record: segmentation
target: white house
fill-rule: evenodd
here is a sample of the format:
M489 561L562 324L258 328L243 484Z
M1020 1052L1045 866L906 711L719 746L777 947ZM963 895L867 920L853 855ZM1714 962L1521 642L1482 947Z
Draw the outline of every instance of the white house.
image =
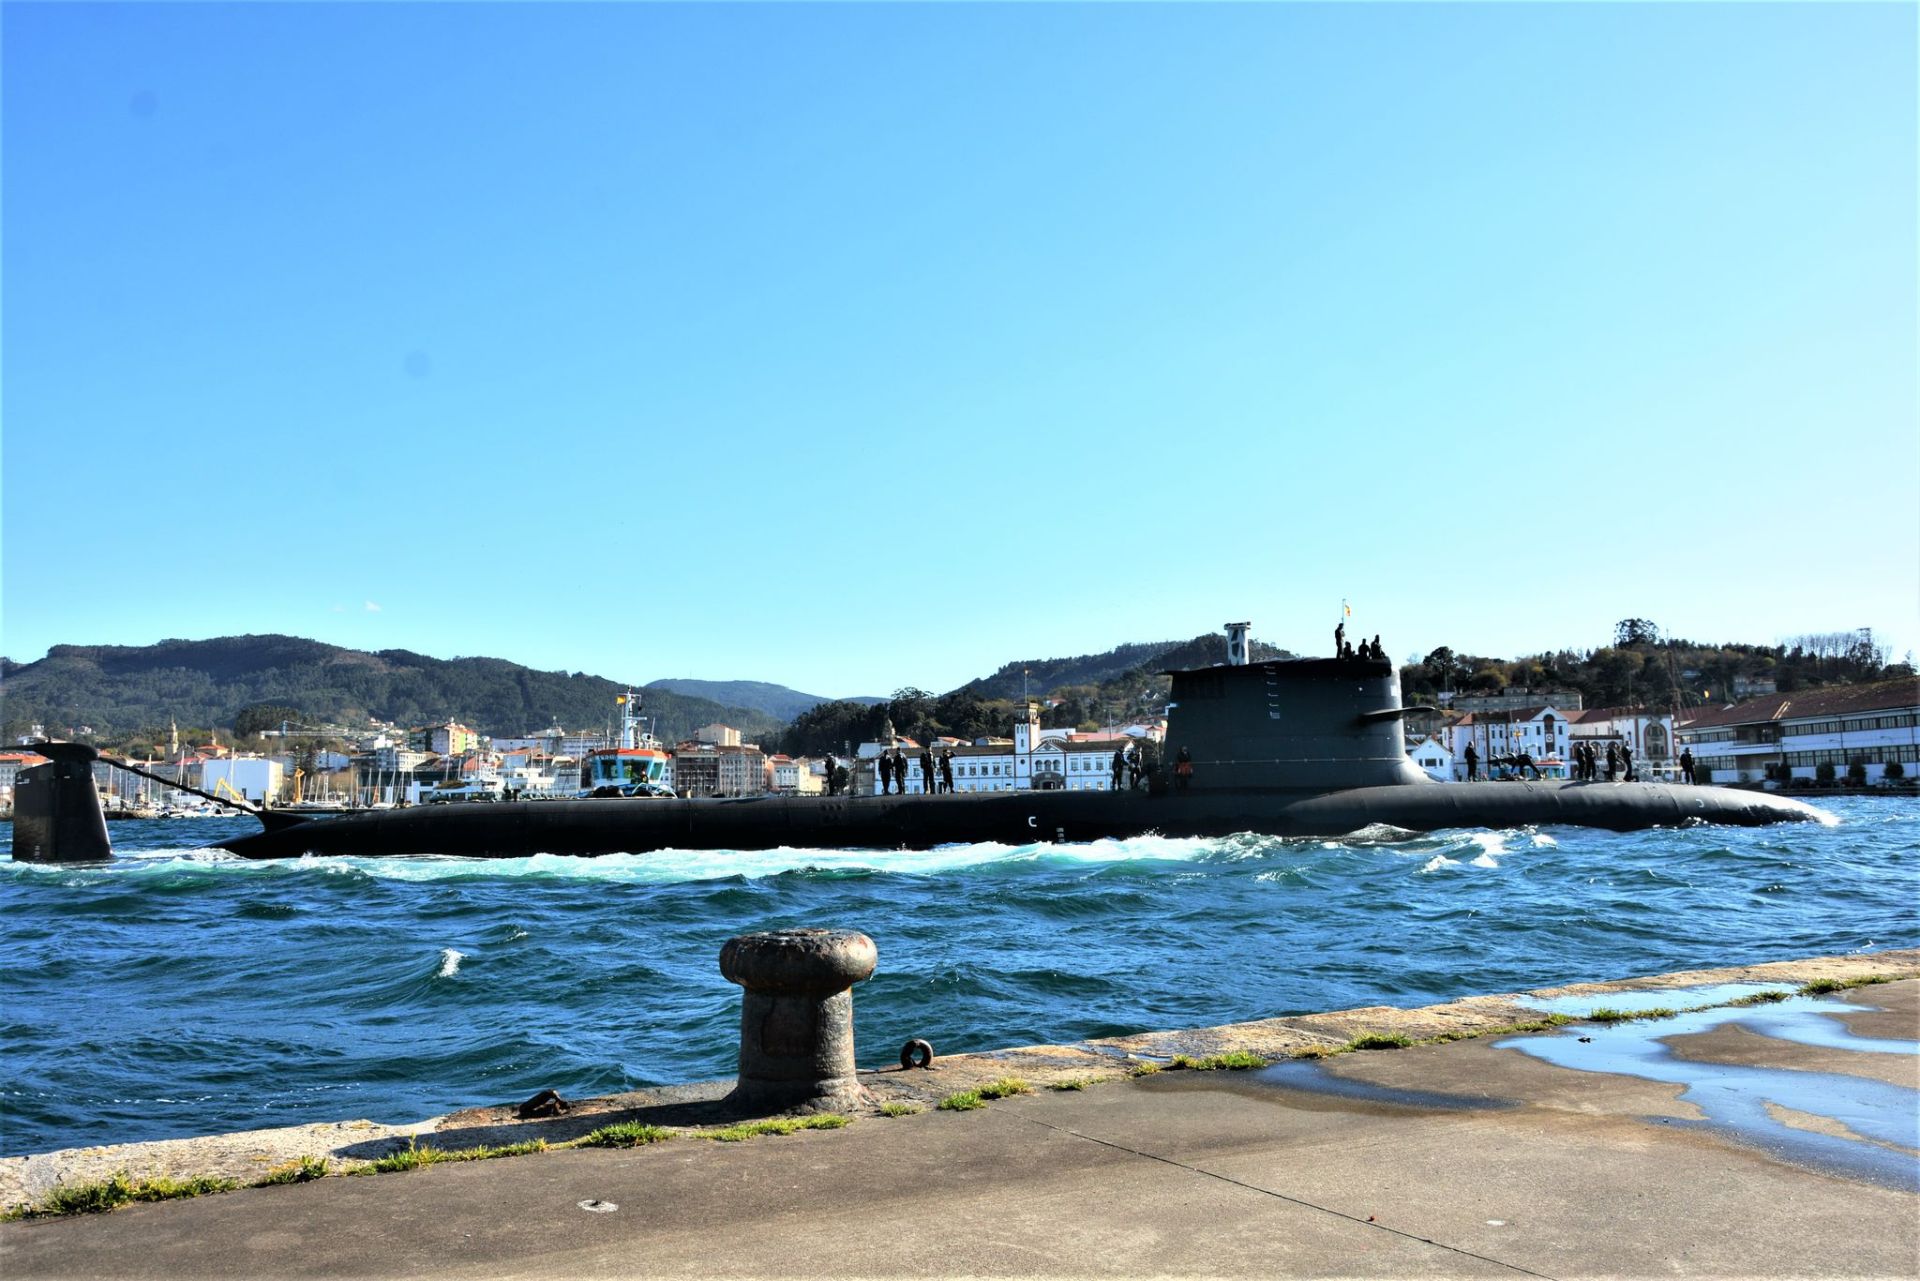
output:
M1434 737L1427 737L1409 751L1410 758L1431 777L1440 782L1456 782L1454 756L1446 745Z
M1047 790L1112 790L1112 762L1115 752L1132 747L1139 752L1143 742L1123 735L1104 739L1058 729L1042 730L1038 722L1038 706L1029 706L1027 720L1014 724L1012 741L992 739L956 746L935 745L934 754L937 761L945 750L951 750L955 792ZM909 751L908 792L920 791L917 751Z
M1594 745L1603 761L1609 742L1630 748L1638 765L1656 768L1668 764L1676 754L1673 715L1642 707L1593 708L1576 714L1571 737L1575 743L1584 741Z
M1476 751L1482 778L1487 776L1493 758L1526 754L1544 777L1566 778L1571 718L1580 715L1547 704L1515 709L1472 712L1447 726L1447 749L1455 765L1453 778L1465 779L1465 750L1470 742Z

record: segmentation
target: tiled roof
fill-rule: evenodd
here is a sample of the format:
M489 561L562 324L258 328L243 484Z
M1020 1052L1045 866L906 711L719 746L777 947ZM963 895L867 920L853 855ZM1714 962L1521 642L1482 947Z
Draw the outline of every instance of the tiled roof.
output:
M1580 722L1593 722L1631 717L1641 717L1656 716L1664 714L1642 705L1626 705L1620 706L1587 709L1583 711L1570 714L1573 719Z
M1863 685L1832 686L1789 693L1769 695L1730 706L1695 709L1679 722L1679 728L1695 729L1867 712L1882 709L1920 707L1920 682L1909 677Z

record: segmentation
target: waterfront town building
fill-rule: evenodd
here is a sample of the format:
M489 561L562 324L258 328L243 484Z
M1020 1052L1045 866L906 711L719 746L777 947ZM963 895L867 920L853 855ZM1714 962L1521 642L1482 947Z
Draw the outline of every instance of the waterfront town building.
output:
M1455 765L1453 755L1444 742L1435 737L1426 737L1409 749L1409 755L1413 762L1436 781L1445 782L1456 781L1454 775Z
M767 758L772 778L771 791L786 794L818 794L825 791L824 775L814 767L816 763L804 757L794 758L780 752Z
M410 729L408 733L408 744L411 749L443 756L461 755L479 748L479 737L475 731L452 720L442 723Z
M16 776L20 770L46 763L46 758L31 752L0 752L0 807L11 809Z
M280 797L285 783L286 771L280 761L267 758L240 757L227 759L208 759L200 766L201 790L223 794L229 789L256 804L274 801Z
M1492 770L1495 758L1527 754L1543 777L1568 778L1570 722L1580 714L1551 705L1535 705L1511 709L1471 712L1448 726L1446 748L1452 762L1451 776L1454 781L1465 781L1465 751L1469 742L1475 748L1483 778Z
M952 749L955 792L1039 790L1112 790L1112 762L1115 752L1131 747L1143 752L1155 729L1164 736L1164 722L1141 724L1139 735L1100 736L1064 730L1042 730L1038 723L1038 706L1029 706L1026 721L1014 723L1012 740L985 740ZM917 766L909 771L909 790L917 790Z
M672 787L683 796L747 796L764 794L772 788L773 772L768 756L756 745L736 743L729 745L690 741L677 744L672 753Z
M742 745L741 732L736 728L718 723L712 723L693 730L692 741L722 747L738 747Z
M1897 763L1896 777L1913 777L1920 762L1920 739L1915 738L1920 720L1920 686L1910 677L1865 685L1835 686L1768 696L1734 705L1699 709L1686 715L1676 731L1680 745L1693 753L1696 778L1701 782L1734 783L1786 782L1816 778L1822 764L1831 766L1836 777L1844 777L1853 764L1861 764L1868 782L1888 782L1887 766Z
M1609 744L1631 749L1638 772L1649 781L1670 772L1676 754L1673 714L1642 707L1612 707L1585 710L1577 715L1572 732L1572 741L1592 745L1603 762Z

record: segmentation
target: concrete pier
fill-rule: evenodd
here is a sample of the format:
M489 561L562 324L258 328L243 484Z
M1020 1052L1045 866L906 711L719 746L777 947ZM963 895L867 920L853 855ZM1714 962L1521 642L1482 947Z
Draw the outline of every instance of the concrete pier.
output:
M846 1129L715 1144L687 1125L673 1141L633 1150L573 1150L128 1207L112 1214L0 1225L0 1273L8 1277L351 1276L1289 1276L1913 1276L1920 1267L1920 1138L1911 1102L1920 1086L1920 950L1721 969L1470 1000L1410 1011L1382 1007L1100 1042L940 1058L932 1070L862 1073L878 1102L927 1102L1001 1076L1023 1077L1035 1090L973 1111L859 1116ZM514 1123L511 1106L475 1110L411 1127L422 1141L453 1147L572 1135L616 1119L666 1123L727 1092L726 1083L583 1103L562 1119ZM109 1171L207 1173L214 1148L159 1144L0 1162L0 1198L14 1200L51 1172L73 1182ZM1168 1056L1257 1046L1263 1054L1351 1046L1357 1037L1470 1039L1285 1061L1256 1072L1167 1070ZM254 1142L253 1166L299 1150L355 1164L389 1148L407 1128L310 1129ZM1544 1032L1472 1035L1532 1017L1555 1005L1710 1009L1650 1023L1579 1022ZM1872 977L1895 980L1770 1004L1726 1005L1750 989ZM1105 1078L1081 1090L1045 1086Z

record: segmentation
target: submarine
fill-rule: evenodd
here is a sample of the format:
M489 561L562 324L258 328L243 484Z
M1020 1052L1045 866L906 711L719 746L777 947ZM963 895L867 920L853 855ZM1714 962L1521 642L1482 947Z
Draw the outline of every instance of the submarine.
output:
M525 801L380 811L310 819L226 841L223 847L245 858L288 858L307 854L365 856L434 854L475 857L641 853L668 848L711 850L776 848L922 849L955 842L1073 843L1154 833L1170 837L1219 837L1245 832L1282 837L1337 836L1378 825L1418 832L1445 828L1575 824L1624 831L1701 821L1739 825L1829 819L1813 805L1769 794L1686 784L1552 781L1451 784L1431 780L1405 753L1399 673L1390 660L1352 657L1251 661L1243 624L1229 628L1226 663L1173 672L1164 751L1149 765L1145 789L1127 791L1036 791L851 797L781 796L712 799L612 798ZM1171 760L1185 749L1191 774L1176 775Z
M1339 836L1378 825L1417 833L1446 828L1576 825L1623 831L1701 822L1748 826L1790 821L1833 821L1816 807L1778 795L1689 784L1561 781L1437 782L1405 754L1399 675L1390 660L1349 657L1251 661L1243 625L1232 626L1224 664L1168 672L1172 685L1164 750L1149 765L1145 789L1126 791L1040 790L975 794L713 798L609 797L416 807L310 818L273 810L258 813L266 830L220 842L231 853L250 859L443 855L482 858L778 848L923 849L956 842L1071 843L1136 836L1221 837L1245 832L1280 837ZM50 842L22 842L16 814L15 858L65 861L86 856L91 829L60 855ZM1176 774L1170 760L1184 751L1192 770ZM37 770L73 769L60 761Z

